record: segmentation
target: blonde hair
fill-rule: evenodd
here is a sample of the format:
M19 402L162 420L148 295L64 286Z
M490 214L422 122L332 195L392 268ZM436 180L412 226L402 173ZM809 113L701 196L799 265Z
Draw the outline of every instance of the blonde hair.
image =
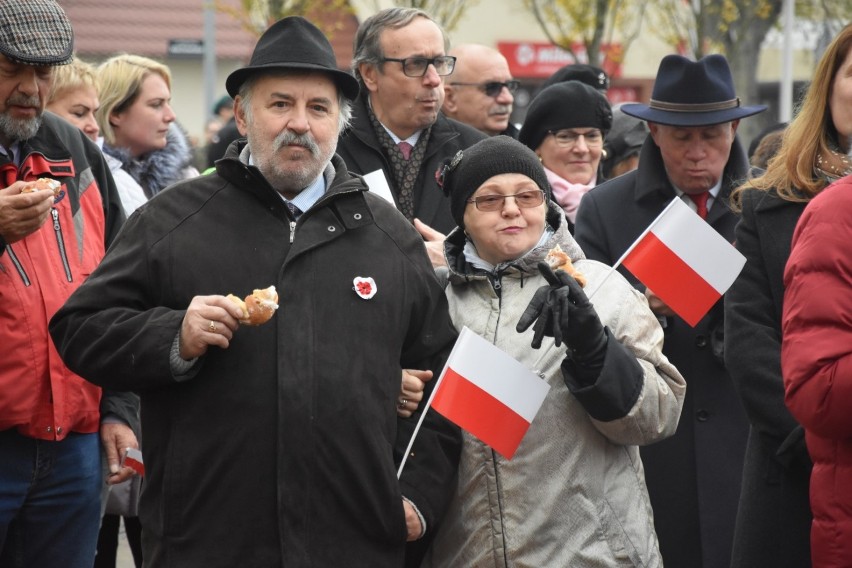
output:
M167 86L171 91L171 76L169 68L165 65L145 57L127 54L122 54L111 58L101 64L97 69L97 78L99 85L99 96L101 105L95 115L102 134L107 144L115 146L115 134L109 118L114 114L122 112L131 106L139 96L142 82L152 73L159 75L165 82Z
M91 87L98 91L98 84L95 67L75 57L69 64L54 67L52 83L47 102L48 105L55 101L60 95L69 90L74 90L84 87Z
M818 64L811 83L794 119L786 129L777 155L769 161L766 172L761 176L747 182L732 193L731 200L734 207L739 207L741 192L750 188L766 191L774 188L782 199L794 202L807 202L828 185L827 180L815 173L817 157L828 154L836 143L838 134L832 120L829 107L829 101L834 81L839 69L852 49L852 23L845 26L829 45Z

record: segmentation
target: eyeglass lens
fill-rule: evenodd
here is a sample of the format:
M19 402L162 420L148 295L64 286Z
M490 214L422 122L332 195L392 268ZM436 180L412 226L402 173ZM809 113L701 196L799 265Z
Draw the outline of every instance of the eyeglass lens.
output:
M430 63L434 66L438 75L445 76L451 74L454 68L455 58L451 56L441 56L430 59L422 57L413 57L402 60L404 74L411 77L420 77L424 76Z
M471 199L474 203L477 209L484 212L496 211L502 209L505 201L507 197L513 197L518 207L523 208L531 208L539 205L544 201L544 196L543 192L539 190L527 191L512 195L487 195Z
M491 97L497 97L502 91L503 87L506 87L512 94L519 88L520 82L515 80L511 80L506 82L488 82L483 85L485 94Z
M602 145L603 141L603 136L601 132L597 130L594 130L583 133L581 133L569 130L563 130L561 131L551 132L554 136L559 144L563 146L574 146L582 135L586 144L592 146Z

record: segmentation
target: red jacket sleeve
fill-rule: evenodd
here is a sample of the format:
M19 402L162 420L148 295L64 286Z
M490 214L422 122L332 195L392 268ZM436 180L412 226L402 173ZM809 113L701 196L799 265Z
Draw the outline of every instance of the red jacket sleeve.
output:
M791 412L804 427L822 437L838 439L852 437L852 409L849 403L852 399L852 245L852 177L847 177L826 189L807 207L794 233L791 253L784 275L785 288L783 323L782 365L785 387L785 400Z

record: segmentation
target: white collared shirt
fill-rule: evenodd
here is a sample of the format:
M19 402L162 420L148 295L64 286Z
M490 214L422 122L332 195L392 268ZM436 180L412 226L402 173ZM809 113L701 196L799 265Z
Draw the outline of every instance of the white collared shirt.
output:
M716 185L709 189L709 194L706 206L709 212L721 189L722 181L720 176L720 178ZM672 186L677 194L693 211L697 212L697 204L682 190L672 183Z
M293 200L287 200L280 192L279 195L285 203L291 203L303 213L307 211L322 197L326 190L326 184L323 172L310 184L303 189ZM250 153L248 164L254 166L253 157Z

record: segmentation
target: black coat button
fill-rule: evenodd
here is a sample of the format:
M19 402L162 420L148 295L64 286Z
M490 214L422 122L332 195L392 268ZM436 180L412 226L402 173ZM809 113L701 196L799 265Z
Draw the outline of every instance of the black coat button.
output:
M704 335L698 335L695 339L695 345L699 348L705 348L708 344L708 340L706 336Z
M700 422L706 422L709 418L709 412L703 409L699 409L696 413L696 419Z

